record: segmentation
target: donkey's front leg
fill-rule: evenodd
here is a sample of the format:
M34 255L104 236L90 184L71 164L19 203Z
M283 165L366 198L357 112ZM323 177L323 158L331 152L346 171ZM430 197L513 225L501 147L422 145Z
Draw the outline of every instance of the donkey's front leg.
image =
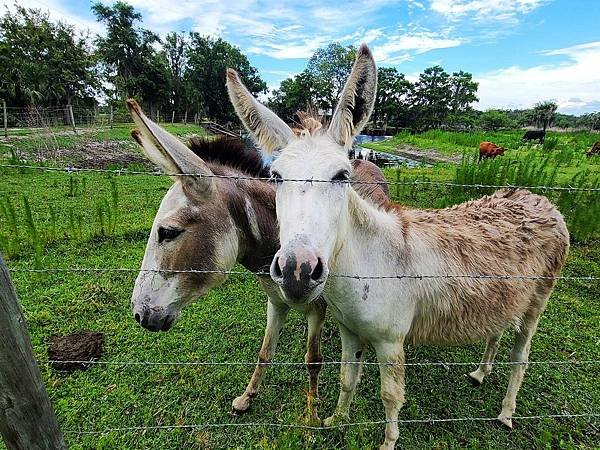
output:
M403 339L396 342L392 342L378 343L374 345L380 365L381 389L381 397L384 405L386 417L385 439L383 444L381 445L380 450L389 449L393 449L396 441L399 436L398 419L398 415L405 399L405 391L404 376L405 372L403 343Z
M267 306L267 323L263 342L259 354L259 360L251 379L244 393L232 401L233 413L244 413L249 409L252 398L257 394L259 388L266 369L265 363L271 362L273 356L278 342L280 331L284 324L289 310L289 306L282 304L275 304L269 299Z
M317 413L318 389L318 381L319 373L322 367L323 358L320 349L321 333L325 319L326 305L322 299L318 299L311 303L312 308L305 312L308 322L307 353L306 351L305 360L309 374L309 390L307 396L307 422L309 425L316 426L320 425L320 420Z
M339 326L342 345L342 362L340 368L340 392L338 402L334 414L323 422L325 426L332 426L349 420L349 409L357 387L361 375L364 346L359 337L350 331L340 323Z

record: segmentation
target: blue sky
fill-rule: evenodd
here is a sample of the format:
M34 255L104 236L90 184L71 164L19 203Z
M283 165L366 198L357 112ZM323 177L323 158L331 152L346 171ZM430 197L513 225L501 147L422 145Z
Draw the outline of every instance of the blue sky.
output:
M579 114L600 109L600 0L428 0L312 1L239 0L233 1L205 0L194 1L130 0L142 14L144 26L163 35L169 31L193 31L222 37L241 48L271 88L276 88L283 78L302 71L313 51L333 41L349 44L369 43L380 66L395 66L413 80L427 66L440 64L448 71L467 70L480 82L478 107L482 109L497 107L529 107L537 101L551 99L557 101L561 112ZM82 0L17 0L20 5L48 10L51 16L95 32L103 31L90 12L90 2ZM9 6L14 0L0 0Z

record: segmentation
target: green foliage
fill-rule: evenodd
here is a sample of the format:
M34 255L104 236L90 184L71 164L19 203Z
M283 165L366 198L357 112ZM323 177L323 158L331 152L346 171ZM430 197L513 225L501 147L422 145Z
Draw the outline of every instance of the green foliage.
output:
M94 92L99 83L94 67L95 63L85 35L77 35L72 26L61 22L55 23L51 22L47 13L34 9L27 9L17 4L13 13L7 9L4 16L0 17L0 98L4 98L10 106L27 106L35 104L52 105L80 104L89 105L94 103Z
M192 98L197 104L202 106L205 116L223 122L238 120L233 108L228 98L224 79L227 67L232 68L239 73L249 91L254 94L266 91L266 84L260 77L256 68L252 67L247 58L239 49L220 38L214 38L203 36L193 31L190 35L190 41L187 52L187 68L184 76L188 84L193 87Z
M479 116L478 120L479 126L485 130L497 131L501 129L508 129L515 128L515 121L506 111L498 110L489 110L484 112Z

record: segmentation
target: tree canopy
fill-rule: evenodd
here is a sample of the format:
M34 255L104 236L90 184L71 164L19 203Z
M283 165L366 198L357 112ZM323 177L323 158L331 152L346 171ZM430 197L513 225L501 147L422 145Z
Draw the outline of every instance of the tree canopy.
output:
M50 21L48 15L38 10L25 8L17 5L14 13L8 11L0 19L0 98L4 98L12 106L27 106L33 104L52 106L71 104L93 104L94 89L98 86L93 55L88 45L86 36L75 33L73 27L62 22L54 23Z

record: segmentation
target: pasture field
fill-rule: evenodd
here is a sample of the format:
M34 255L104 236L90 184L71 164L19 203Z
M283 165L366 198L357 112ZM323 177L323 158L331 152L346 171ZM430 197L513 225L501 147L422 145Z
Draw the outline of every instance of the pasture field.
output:
M266 313L266 298L251 275L232 275L224 284L185 309L179 323L167 333L150 333L135 323L128 305L154 214L171 181L166 177L93 173L62 173L0 168L0 246L10 268L132 268L132 272L104 272L12 273L38 359L46 359L46 340L52 335L91 329L105 333L104 363L81 373L63 374L42 363L43 376L69 446L74 449L275 448L378 448L383 436L383 425L365 425L326 430L304 430L259 424L303 424L308 377L303 366L276 366L269 368L262 389L245 417L230 416L231 400L242 393L254 367L250 365L125 365L118 362L225 361L255 362L261 342ZM398 448L423 449L435 448L506 449L537 448L591 449L600 446L599 418L515 420L515 430L508 431L486 421L401 424ZM464 377L474 366L411 366L407 368L407 400L399 419L494 417L500 412L510 367L497 365L481 387L473 388ZM533 341L530 361L600 360L600 285L597 281L559 280ZM530 365L518 398L517 416L600 413L600 364ZM540 149L526 148L513 166L523 170L506 170L502 158L476 166L466 160L460 165L442 164L427 168L385 170L389 181L441 181L479 180L497 174L495 180L567 184L581 170L591 173L579 184L597 187L598 161L578 160L579 149L555 176ZM51 146L59 162L49 159L42 137L15 139L0 145L5 161L52 165L87 161L81 151L110 149L111 155L126 153L129 159L95 157L98 167L139 169L143 160L124 126L99 136L94 132ZM600 204L599 192L568 200L563 194L549 192L578 231L563 275L600 277L600 251L597 220L590 216ZM466 190L452 187L408 184L390 187L391 195L401 202L418 207L439 207L480 194L482 190ZM385 417L379 395L379 374L376 366L366 366L352 409L352 422L380 421ZM407 348L407 362L478 362L484 344L446 348L423 346ZM278 361L303 362L306 324L300 314L291 312L274 359ZM321 373L319 415L323 419L333 411L339 388L339 366L326 364ZM325 361L340 360L340 342L334 321L328 318L322 339ZM200 425L189 429L108 432L94 435L85 432L128 427L160 425ZM509 332L504 338L496 360L507 361L512 336ZM176 126L168 129L182 136L199 131L191 127ZM207 427L202 424L234 424L243 426ZM374 351L368 350L367 361L375 361Z

